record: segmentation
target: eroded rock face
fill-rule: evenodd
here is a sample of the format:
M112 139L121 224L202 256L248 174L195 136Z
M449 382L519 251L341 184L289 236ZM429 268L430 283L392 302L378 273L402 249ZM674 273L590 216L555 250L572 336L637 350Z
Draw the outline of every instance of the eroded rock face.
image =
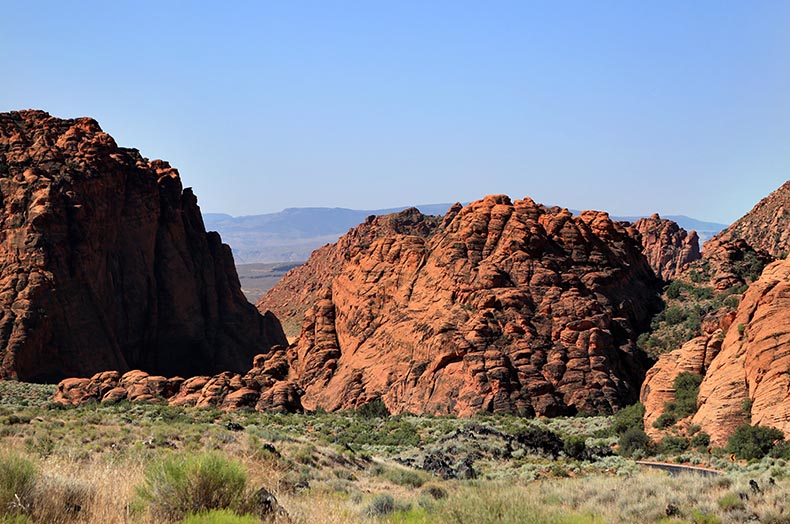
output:
M54 381L66 376L83 377L105 370L127 371L135 367L154 374L190 376L228 370L244 372L255 355L285 341L279 322L270 314L261 315L243 298L230 250L215 233L206 233L193 191L183 188L177 171L162 161L149 161L132 149L120 148L90 117L63 121L40 111L0 113L0 377L32 381Z
M699 408L692 422L700 425L711 435L713 444L723 445L738 425L745 423L775 427L790 436L790 328L790 261L782 260L767 266L758 281L751 285L744 295L732 324L728 330L720 353L712 362L700 387Z
M587 211L576 217L566 210L541 206L528 199L512 202L505 195L491 196L462 208L456 205L440 224L421 231L389 232L360 243L362 232L353 230L335 246L316 251L304 268L319 268L341 259L331 272L292 271L278 286L281 290L307 288L313 292L285 302L280 295L270 294L261 302L274 311L285 312L297 301L305 309L300 338L287 352L292 376L305 392L301 402L306 409L350 409L380 397L393 413L404 412L467 415L487 411L549 416L577 412L609 412L636 400L647 364L634 341L654 310L660 284L641 251L636 230L610 220L606 213ZM414 223L422 222L415 212Z
M782 260L768 266L758 281L749 286L733 318L727 321L728 328L722 341L721 331L694 339L675 351L661 356L657 364L648 372L640 397L646 408L645 425L650 436L660 437L662 433L651 426L664 410L664 404L674 399L673 381L680 372L688 371L704 375L698 399L698 410L689 423L700 425L704 431L710 434L713 445L722 446L739 425L747 423L774 427L790 434L790 329L790 261Z
M633 225L641 234L644 253L655 273L665 281L669 281L677 276L692 262L701 258L698 234L694 231L686 232L673 221L666 219L661 219L657 213L650 217L637 220Z
M328 285L345 267L348 262L359 253L367 249L374 240L391 235L405 234L426 237L433 233L441 223L439 218L421 214L415 207L400 212L382 216L371 216L362 224L350 230L334 244L329 244L316 250L307 262L291 270L258 302L257 306L260 311L270 311L283 321L284 327L289 337L297 337L300 333L301 321L314 299L315 294ZM456 204L453 209L460 209L460 204Z
M663 412L666 404L675 401L675 394L674 381L680 373L686 372L700 375L704 375L721 349L723 338L723 332L719 330L711 334L706 334L691 340L683 345L680 349L661 355L655 365L648 370L640 394L640 401L645 407L645 414L644 423L646 434L658 442L666 432L653 426Z
M216 407L227 412L245 408L263 411L302 412L301 398L302 392L298 385L286 379L287 369L283 369L285 347L275 346L266 354L256 355L252 369L244 375L230 372L224 372L214 376L198 376L189 378L154 376L139 370L132 370L122 375L117 372L98 373L90 378L71 378L62 380L59 384L53 401L65 405L78 405L92 402L115 403L122 401L149 403L167 403L174 406Z
M740 239L745 241L756 250L764 252L774 258L785 258L790 250L790 181L786 181L783 185L759 202L752 210L715 237L720 241L733 241Z

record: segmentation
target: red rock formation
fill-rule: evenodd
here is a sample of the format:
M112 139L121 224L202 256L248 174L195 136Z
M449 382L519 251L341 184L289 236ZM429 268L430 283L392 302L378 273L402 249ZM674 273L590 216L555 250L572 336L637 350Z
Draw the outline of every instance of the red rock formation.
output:
M648 372L640 397L646 408L645 423L647 431L657 437L662 433L652 428L652 424L663 411L664 403L673 398L672 382L681 370L704 374L698 401L698 410L691 420L709 434L714 445L723 446L739 424L749 423L776 427L790 436L790 318L790 261L782 260L773 263L764 270L760 279L749 287L743 298L723 340L718 333L701 337L691 341L678 350L661 356L657 364Z
M269 353L255 356L251 370L244 376L230 372L224 372L212 377L198 376L185 380L179 377L169 378L154 376L138 370L132 370L122 375L117 372L96 373L92 378L70 378L60 381L53 401L65 405L78 405L92 402L115 403L122 401L149 403L165 402L174 406L214 407L227 411L249 408L264 411L302 412L300 400L302 392L296 384L286 380L285 348L275 345Z
M481 411L550 415L574 412L610 412L634 400L646 366L634 340L649 318L659 284L642 253L633 229L609 219L606 213L587 211L576 217L567 211L538 205L529 199L512 202L505 196L489 196L464 208L454 207L439 227L374 235L359 242L376 218L342 238L337 245L318 249L302 269L291 272L261 303L287 317L306 309L298 342L289 349L290 375L306 391L301 401L307 409L349 409L380 397L392 412L445 413L465 416ZM289 289L310 290L291 298ZM414 211L414 224L422 221Z
M650 217L637 220L633 225L641 235L644 252L654 272L664 280L668 281L676 277L692 262L701 258L699 247L699 240L696 231L687 232L681 228L673 221L666 219L661 219L657 213Z
M755 205L753 209L715 237L720 242L728 241L743 240L756 250L764 252L774 258L785 258L790 250L790 181L787 181L780 187ZM706 243L703 250L708 250L708 243Z
M700 387L699 409L692 421L711 434L713 444L722 445L739 424L746 423L776 427L790 437L790 329L790 261L781 260L767 267L758 281L751 285L745 294L725 338L721 352L712 362Z
M343 270L348 262L361 251L366 250L374 240L385 236L401 234L428 236L437 228L440 222L440 218L422 215L415 207L400 212L382 216L369 216L362 225L350 230L334 244L329 244L316 250L307 262L291 270L258 302L257 306L260 311L270 311L283 321L284 328L289 337L299 336L301 321L313 300L313 296ZM453 209L459 209L461 204L456 204Z
M718 331L712 334L707 334L696 338L686 343L678 350L661 355L655 365L648 370L640 394L640 401L645 407L645 414L644 423L646 434L658 442L666 432L654 427L654 422L664 413L666 404L675 401L674 381L680 373L686 372L700 375L704 375L715 357L721 349L723 333Z
M183 190L178 173L165 162L145 160L136 150L121 148L91 119L59 120L39 110L0 114L0 346L0 377L32 381L53 380L66 376L88 376L100 371L139 368L158 374L190 376L227 370L244 371L254 355L265 351L270 345L286 342L278 321L270 314L261 315L243 298L230 250L215 233L206 233L195 197L190 189Z

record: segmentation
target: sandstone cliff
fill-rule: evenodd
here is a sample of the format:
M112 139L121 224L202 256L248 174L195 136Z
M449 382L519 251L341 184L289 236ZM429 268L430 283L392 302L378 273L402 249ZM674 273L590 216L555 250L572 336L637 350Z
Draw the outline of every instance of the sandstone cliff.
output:
M660 218L659 214L655 214L650 217L637 220L633 225L641 235L644 253L655 273L665 281L671 280L679 275L692 262L701 258L699 247L699 239L695 231L687 232L676 223L670 220Z
M259 311L270 311L282 321L288 337L297 337L300 332L301 321L313 300L314 296L345 268L346 264L356 255L369 247L374 240L385 236L402 234L426 237L433 233L441 222L440 218L423 215L415 207L400 212L381 216L369 216L362 224L350 230L335 243L326 245L316 250L307 262L289 271L257 304Z
M749 212L715 237L721 242L726 241L744 240L754 249L765 253L774 258L785 258L790 250L790 181L788 181L762 200ZM709 247L706 243L705 250Z
M777 257L783 257L788 249L788 217L790 212L790 181L757 204L750 212L705 244L701 260L692 263L677 275L677 288L700 292L705 285L713 292L704 298L702 292L693 296L681 291L682 308L695 308L703 313L700 337L662 356L648 373L641 392L641 399L646 408L645 423L647 433L658 439L666 433L652 425L664 411L664 405L674 399L673 382L680 372L688 371L706 376L701 386L697 413L670 431L682 433L686 424L700 424L711 436L715 445L722 445L739 424L748 423L770 425L790 433L790 427L784 420L789 412L782 395L782 380L787 370L785 333L790 319L783 316L783 289L786 284L787 262L782 261L769 265ZM773 403L774 410L766 408Z
M53 380L66 376L87 376L100 371L139 368L158 374L192 375L226 370L246 371L254 355L265 352L270 345L286 342L279 324L271 314L260 315L242 296L230 251L216 233L206 233L195 197L190 189L183 190L178 172L163 161L150 162L133 149L120 148L91 118L60 120L38 110L0 114L0 368L0 377L32 381Z
M310 290L288 300L271 292L260 304L287 315L305 308L299 340L288 350L292 376L305 392L301 400L306 409L347 409L380 397L392 412L471 414L484 411L545 415L579 412L609 412L635 400L648 363L634 342L654 311L660 284L641 252L638 233L628 225L611 221L606 213L587 211L576 217L566 210L541 206L528 199L512 202L502 195L489 197L464 207L454 206L439 225L364 237L372 222L392 220L386 217L374 218L333 245L317 251L304 267L290 273L278 286L279 290ZM426 219L413 212L412 224L420 224Z

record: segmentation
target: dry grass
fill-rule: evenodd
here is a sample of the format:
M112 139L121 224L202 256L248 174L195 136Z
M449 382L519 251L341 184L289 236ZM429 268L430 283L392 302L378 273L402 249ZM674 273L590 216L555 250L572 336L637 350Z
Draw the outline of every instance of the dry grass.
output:
M174 455L213 451L240 462L246 471L249 489L265 488L274 493L290 519L279 521L297 524L320 523L398 524L523 523L571 524L598 523L735 523L739 522L790 523L790 484L781 477L788 472L783 461L765 461L746 466L734 465L732 475L720 478L674 477L642 471L621 457L610 457L591 463L524 455L496 458L497 442L476 437L445 438L470 424L488 424L502 429L523 427L523 421L506 418L469 421L411 418L384 423L369 423L340 415L280 416L252 413L223 414L204 410L175 410L158 407L120 406L111 408L49 409L45 407L17 410L0 425L0 448L17 452L34 463L38 472L30 504L23 511L32 524L164 524L136 494L148 467ZM475 455L478 481L447 481L397 462L416 456L413 445L393 446L391 437L409 427L415 428L422 445L462 455ZM549 423L574 435L601 429L603 419L563 419ZM371 511L374 500L388 494L393 501L391 514ZM224 427L229 417L247 427L245 431L233 432ZM754 478L763 492L754 493L748 483ZM389 435L367 435L372 431L391 431ZM779 480L770 485L769 471Z

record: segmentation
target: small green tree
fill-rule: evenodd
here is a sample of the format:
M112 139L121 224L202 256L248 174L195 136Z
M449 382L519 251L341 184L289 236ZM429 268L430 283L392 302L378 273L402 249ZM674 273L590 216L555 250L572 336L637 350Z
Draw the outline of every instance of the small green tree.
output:
M637 428L631 428L621 435L619 442L619 450L620 454L626 457L631 457L636 451L640 450L647 451L652 442L645 432L641 429Z
M614 415L612 428L616 434L621 435L633 428L644 429L644 423L645 407L640 402L621 409Z
M784 438L783 432L775 428L760 426L752 426L745 424L738 427L733 435L728 440L726 451L733 453L739 458L748 460L762 458L771 451L774 446L783 442Z

